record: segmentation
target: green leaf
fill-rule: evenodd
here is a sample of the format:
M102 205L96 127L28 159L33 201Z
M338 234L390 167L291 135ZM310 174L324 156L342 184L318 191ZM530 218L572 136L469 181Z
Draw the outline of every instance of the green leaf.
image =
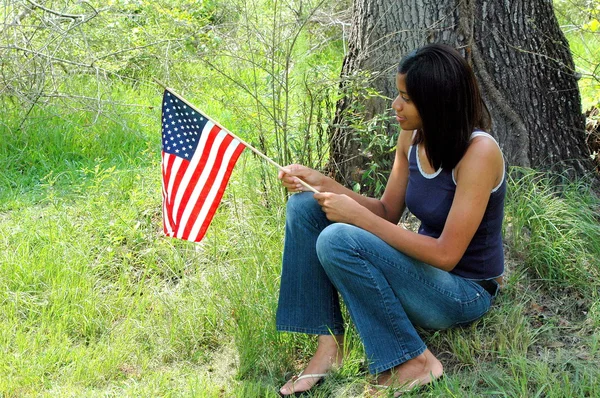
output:
M592 20L584 25L583 28L592 32L597 32L600 28L600 21L599 23L598 19L592 19Z

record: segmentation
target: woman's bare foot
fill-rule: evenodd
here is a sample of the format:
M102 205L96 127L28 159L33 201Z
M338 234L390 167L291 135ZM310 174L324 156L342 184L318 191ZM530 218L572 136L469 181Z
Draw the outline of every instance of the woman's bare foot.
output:
M429 349L426 349L424 353L381 374L377 378L377 385L381 386L385 386L405 392L430 383L443 375L443 366L439 360L433 355ZM381 390L374 389L371 395L376 396L386 390Z
M302 375L321 374L325 374L329 372L332 367L341 365L343 358L343 344L344 336L319 335L318 340L318 346L315 353L302 373ZM297 379L295 378L287 382L280 390L281 395L285 396L300 392L306 391L313 387L322 377L305 377L307 378Z

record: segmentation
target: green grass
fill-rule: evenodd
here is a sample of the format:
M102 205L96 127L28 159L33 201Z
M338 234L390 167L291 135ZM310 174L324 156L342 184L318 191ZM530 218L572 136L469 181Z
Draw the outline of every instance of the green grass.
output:
M35 107L23 122L23 108L6 106L0 126L0 379L0 397L275 397L277 389L293 374L297 374L314 351L316 342L309 336L275 332L275 322L286 201L277 186L274 169L246 151L238 163L217 214L201 245L163 237L161 219L159 108L161 90L152 86L131 87L115 82L102 93L107 100L96 111L85 111L75 102ZM588 397L600 396L600 265L600 201L584 181L564 183L532 170L512 169L504 228L507 258L506 284L491 313L468 327L436 332L421 331L428 345L446 366L446 377L433 386L406 396L457 397ZM250 99L226 90L197 99L207 84L226 87L223 76L188 62L172 72L173 85L226 126L238 126L238 134L256 141L263 135L273 141L267 121L264 126L239 121L259 119ZM313 393L313 397L361 397L368 377L363 347L349 322L344 365ZM315 65L325 70L309 83L326 94L328 77L337 64L331 61L338 42L308 56L310 66L298 62L291 83L290 101L302 93L302 77L311 74ZM290 105L290 144L301 157L303 137L327 117L306 126L305 102ZM222 63L224 70L252 74L248 66ZM295 50L304 55L311 41L301 36ZM84 77L65 82L85 93ZM584 90L584 103L597 97Z
M260 185L263 165L249 153L243 154L205 241L198 245L163 237L161 230L158 134L151 122L122 130L110 121L83 128L77 126L82 115L70 115L66 123L31 123L21 133L3 134L2 166L11 183L3 186L0 207L0 356L0 397L78 396L268 397L309 358L316 343L308 336L276 333L274 322L283 234L285 204L280 191L263 192ZM527 170L513 170L507 209L506 238L509 245L507 284L492 313L469 327L424 334L429 347L443 359L448 376L431 388L408 396L597 396L600 372L593 364L600 360L598 285L598 219L598 200L583 183L567 185L558 193L543 175ZM367 377L363 348L350 325L346 363L313 396L361 397ZM104 142L98 137L104 131L115 135Z
M557 176L551 177L542 173L529 170L513 169L507 203L508 223L513 250L522 255L524 263L540 279L575 287L597 298L600 275L600 218L598 198L590 190L589 186L579 181L560 185Z
M599 106L600 80L599 70L600 50L600 10L596 1L580 0L554 0L555 12L562 30L566 37L576 66L576 70L580 74L579 87L582 97L582 105L583 111L587 111L593 106Z

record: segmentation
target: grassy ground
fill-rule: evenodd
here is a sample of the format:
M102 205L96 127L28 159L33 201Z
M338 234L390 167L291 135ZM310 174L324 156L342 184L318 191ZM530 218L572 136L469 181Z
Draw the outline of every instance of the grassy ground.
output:
M284 220L284 200L280 191L263 192L255 185L262 173L260 163L247 152L239 162L218 213L204 241L199 245L166 238L161 235L159 156L156 109L145 108L124 120L85 125L86 115L75 113L52 118L38 113L20 130L3 128L0 149L0 165L3 170L0 213L0 397L123 397L269 397L292 374L300 370L314 348L314 340L305 336L276 333L274 324ZM565 187L558 197L543 176L527 170L513 170L505 229L509 262L506 287L489 315L469 327L433 333L422 331L429 346L445 363L448 375L433 387L412 396L543 396L547 397L600 396L600 306L598 302L599 253L598 200L581 184ZM362 347L350 328L346 363L313 396L357 397L362 395L367 376Z
M274 188L273 170L249 153L242 155L206 238L199 245L163 237L161 221L159 116L160 91L144 86L135 91L115 84L109 99L96 113L79 111L73 106L34 108L21 126L22 109L4 109L0 123L0 386L0 397L273 397L280 386L301 368L315 348L315 341L307 336L276 333L274 323L283 236L285 200L282 192ZM529 170L512 169L506 210L505 235L507 260L506 285L489 315L468 327L438 332L421 331L428 345L446 364L446 377L432 387L408 396L457 397L501 396L512 397L600 397L600 263L600 200L580 181L556 189L547 177ZM367 378L363 349L350 324L344 365L311 395L317 397L361 397ZM237 123L232 113L209 105L207 109L226 125ZM289 131L307 131L301 110L290 109L299 124ZM195 81L182 74L190 85L219 78L212 75L201 76L194 70ZM589 85L583 88L585 105L597 99ZM263 129L237 124L243 136ZM233 108L252 120L251 106ZM222 103L250 100L223 97ZM323 75L340 68L331 64ZM307 106L320 103L317 94ZM313 61L323 70L323 59ZM187 92L202 92L195 86Z

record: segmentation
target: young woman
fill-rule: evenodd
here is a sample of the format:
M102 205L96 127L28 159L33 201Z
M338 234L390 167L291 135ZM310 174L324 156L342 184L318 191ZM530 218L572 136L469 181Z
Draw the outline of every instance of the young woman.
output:
M490 128L490 119L471 68L458 52L448 46L431 44L412 52L400 62L396 79L398 94L392 105L401 128L393 167L382 199L368 198L357 194L316 171L299 165L290 165L278 176L290 192L304 191L299 178L317 189L320 194L305 192L290 196L287 208L286 230L277 323L278 330L318 335L318 348L303 372L282 386L279 394L286 396L309 390L322 379L333 366L341 364L344 329L337 293L342 297L364 345L371 373L377 375L375 386L409 389L429 383L443 375L443 365L426 347L415 328L442 329L475 321L487 312L498 289L504 266L501 231L506 183L503 155L496 141L484 131ZM421 222L418 234L397 225L406 206Z

